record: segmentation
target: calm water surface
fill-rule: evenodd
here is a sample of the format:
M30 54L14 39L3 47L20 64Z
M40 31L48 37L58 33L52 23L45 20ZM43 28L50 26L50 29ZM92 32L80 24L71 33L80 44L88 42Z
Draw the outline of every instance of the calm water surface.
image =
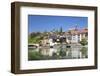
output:
M76 59L87 58L88 56L87 47L81 46L74 46L68 47L65 45L56 45L51 48L49 47L42 47L32 48L28 48L28 60L43 60L58 59Z

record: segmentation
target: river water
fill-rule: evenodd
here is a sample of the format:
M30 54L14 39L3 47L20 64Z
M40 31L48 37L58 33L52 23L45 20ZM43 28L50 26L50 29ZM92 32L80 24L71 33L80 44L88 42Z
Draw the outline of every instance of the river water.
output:
M53 59L51 60L56 59L76 59L87 58L88 56L88 48L84 46L74 46L68 47L65 45L58 45L54 46L52 48L48 47L42 47L32 48L28 48L28 60L50 60Z

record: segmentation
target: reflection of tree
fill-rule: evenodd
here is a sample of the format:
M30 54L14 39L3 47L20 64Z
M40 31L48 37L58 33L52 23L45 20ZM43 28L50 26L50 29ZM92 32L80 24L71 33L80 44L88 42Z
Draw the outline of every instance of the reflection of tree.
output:
M62 51L62 49L59 53L59 55L63 57L66 56L66 51Z
M59 55L63 57L66 56L66 52L64 47L62 45L60 48Z
M87 48L86 47L82 47L82 49L80 51L82 52L82 56L88 57L87 56Z
M39 52L33 51L35 52L28 52L28 59L31 60L40 60L42 56Z
M57 53L53 52L52 56L53 55L55 58L57 55Z

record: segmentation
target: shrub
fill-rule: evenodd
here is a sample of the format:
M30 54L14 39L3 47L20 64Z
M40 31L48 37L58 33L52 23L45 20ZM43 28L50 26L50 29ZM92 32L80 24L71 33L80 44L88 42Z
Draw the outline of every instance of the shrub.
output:
M82 39L82 41L80 41L80 44L84 46L88 44L87 40L86 39Z

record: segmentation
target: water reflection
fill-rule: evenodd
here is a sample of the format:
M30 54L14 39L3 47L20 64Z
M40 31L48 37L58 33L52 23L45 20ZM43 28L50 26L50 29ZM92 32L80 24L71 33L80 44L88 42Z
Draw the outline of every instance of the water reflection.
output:
M79 46L74 46L68 47L65 45L55 45L53 48L47 47L31 48L27 48L29 49L28 56L28 60L42 60L57 59L74 59L87 58L88 57L87 54L88 56L87 51L87 47Z

